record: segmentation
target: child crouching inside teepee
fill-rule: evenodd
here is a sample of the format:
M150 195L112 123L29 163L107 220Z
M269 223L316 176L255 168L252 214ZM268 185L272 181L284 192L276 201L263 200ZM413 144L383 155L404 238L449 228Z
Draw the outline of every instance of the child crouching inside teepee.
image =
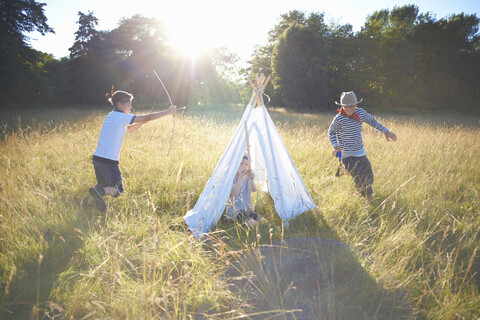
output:
M225 217L225 221L230 222L235 220L248 226L254 226L258 224L259 220L259 216L254 211L253 204L251 198L251 192L256 192L257 190L254 180L255 175L253 170L249 170L249 162L248 155L244 155L236 174L233 184L229 199L226 206Z

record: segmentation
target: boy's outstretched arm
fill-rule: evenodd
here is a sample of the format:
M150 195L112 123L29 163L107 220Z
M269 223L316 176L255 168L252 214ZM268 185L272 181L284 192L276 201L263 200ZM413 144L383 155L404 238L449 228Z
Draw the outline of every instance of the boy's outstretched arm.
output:
M393 140L391 141L395 141L397 140L397 136L392 132L388 131L387 130L384 134L387 140L388 141Z
M130 125L127 126L127 132L130 133L136 130L142 125L146 123L147 122L134 122L134 124Z
M149 121L155 120L168 115L172 114L172 115L176 114L176 106L171 106L166 110L158 112L142 115L135 116L133 123L136 123L141 122L145 123Z

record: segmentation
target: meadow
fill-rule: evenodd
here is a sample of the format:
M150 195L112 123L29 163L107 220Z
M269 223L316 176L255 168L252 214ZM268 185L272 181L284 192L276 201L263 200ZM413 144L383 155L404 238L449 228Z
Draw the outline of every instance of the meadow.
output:
M107 108L23 110L15 114L1 114L0 169L0 319L301 319L305 314L320 319L480 319L480 219L480 116L413 116L373 115L399 137L397 143L387 142L382 134L364 127L364 141L375 175L375 200L372 205L356 193L352 179L347 176L335 177L337 162L332 155L326 132L334 114L299 114L271 108L271 116L317 207L299 216L286 228L276 214L269 194L257 193L254 197L256 211L267 219L254 229L222 222L205 238L195 239L183 221L184 214L192 208L236 129L243 106L192 107L176 118L175 135L172 150L167 154L172 132L172 119L168 117L147 124L126 137L120 163L126 191L117 199L107 199L108 212L102 215L88 201L88 188L96 184L91 158ZM288 250L300 241L297 250Z

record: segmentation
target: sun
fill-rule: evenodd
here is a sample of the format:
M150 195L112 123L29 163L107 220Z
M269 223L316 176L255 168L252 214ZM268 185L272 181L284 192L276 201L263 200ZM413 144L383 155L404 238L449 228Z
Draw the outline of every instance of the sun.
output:
M177 48L180 52L193 58L194 58L211 49L219 45L218 44L219 26L215 24L214 20L212 17L213 12L208 12L204 6L192 6L187 10L182 12L174 18L170 18L165 21L169 40L172 46Z
M249 33L245 31L245 22L243 18L238 18L245 15L243 10L248 10L249 6L237 6L233 10L230 1L217 0L193 1L189 0L173 0L175 1L163 2L160 8L150 8L150 11L157 12L156 17L163 21L168 38L169 43L183 54L192 57L193 59L213 50L220 47L232 48L235 52L243 42L251 37Z
M169 36L169 41L173 47L177 48L183 55L188 56L194 59L203 53L211 49L215 45L207 38L208 31L204 28L190 22L191 23L185 24L175 24L175 26L169 26L167 31Z

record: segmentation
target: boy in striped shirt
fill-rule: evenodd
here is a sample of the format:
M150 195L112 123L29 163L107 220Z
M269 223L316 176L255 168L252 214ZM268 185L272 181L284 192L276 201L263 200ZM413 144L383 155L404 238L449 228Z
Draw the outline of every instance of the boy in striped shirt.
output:
M336 156L338 152L342 151L342 161L346 169L354 179L357 190L371 202L373 201L373 192L372 185L374 177L371 165L367 157L367 154L364 148L361 132L362 128L362 123L365 122L383 133L388 141L392 140L396 142L397 136L381 124L371 115L362 108L357 108L357 106L363 99L358 102L354 91L343 92L341 96L340 103L334 102L342 107L336 111L340 112L334 118L328 130L329 140L333 147L332 155Z

